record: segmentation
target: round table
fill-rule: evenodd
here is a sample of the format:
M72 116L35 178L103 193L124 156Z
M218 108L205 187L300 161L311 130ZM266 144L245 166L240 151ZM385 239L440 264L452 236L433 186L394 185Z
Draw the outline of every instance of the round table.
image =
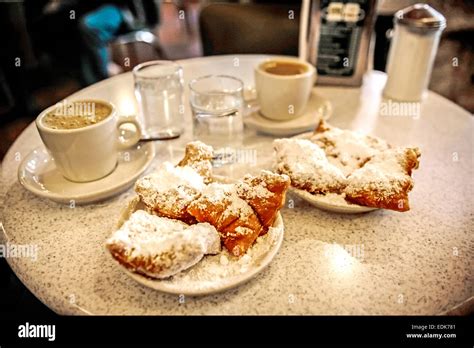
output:
M473 119L467 111L431 91L422 103L420 117L395 116L381 111L381 93L385 80L384 73L372 72L367 75L362 88L316 87L316 92L333 103L333 115L329 122L339 127L359 130L382 137L394 145L417 145L422 153L420 167L414 174L415 186L410 194L411 210L405 213L382 210L356 215L343 215L322 211L289 194L282 212L285 225L285 235L281 249L269 267L247 283L222 293L200 297L182 297L158 292L138 284L120 270L105 250L104 243L116 224L121 209L134 194L132 189L102 203L71 208L35 196L23 188L17 180L17 169L21 159L42 143L33 123L17 139L3 161L1 243L37 245L37 258L9 258L8 262L21 281L48 307L60 314L135 314L139 315L184 314L413 314L423 315L472 311L474 300L473 249ZM253 67L267 56L255 55L202 57L178 62L183 66L186 82L195 77L208 74L228 74L241 78L247 86L253 85ZM98 98L112 101L123 114L135 112L132 74L126 73L97 83L74 94L71 98ZM245 168L251 172L267 165L272 153L271 144L273 138L245 129L244 147L257 149L258 166ZM175 161L182 155L184 144L192 138L190 126L183 137L173 141L155 143L156 155L153 166L166 160Z

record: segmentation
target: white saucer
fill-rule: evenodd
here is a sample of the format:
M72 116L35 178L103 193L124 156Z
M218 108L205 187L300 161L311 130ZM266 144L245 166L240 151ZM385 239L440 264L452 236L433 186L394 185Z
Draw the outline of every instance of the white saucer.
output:
M83 183L72 182L64 178L57 170L53 159L44 147L39 147L28 154L19 166L18 173L19 182L28 190L38 196L50 199L56 202L70 204L73 200L75 204L83 204L95 202L111 197L120 193L132 186L138 177L145 171L152 161L154 157L154 147L152 142L144 142L138 144L127 151L119 154L118 165L112 173L101 179L95 181Z
M263 133L279 136L293 135L312 130L314 130L322 119L326 120L332 115L332 105L330 101L324 98L313 91L309 100L305 111L302 115L295 119L287 121L276 121L266 118L259 113L259 111L255 111L244 118L244 124L247 126Z
M300 198L317 208L327 211L336 213L351 214L363 213L373 211L379 208L368 207L350 203L346 201L343 194L339 194L331 193L326 195L318 194L312 194L306 191L294 188L290 188L290 191Z
M232 274L225 274L230 267L234 267L241 262L245 260L245 255L240 259L235 259L229 256L227 252L223 249L218 255L206 255L202 260L192 267L166 279L153 279L133 272L116 262L117 266L130 277L139 283L152 289L167 293L191 296L200 296L220 292L235 287L248 281L262 271L273 259L280 249L284 235L284 227L283 220L279 212L277 217L269 232L264 236L258 238L265 238L258 242L263 250L245 263L239 272L235 272ZM118 229L130 216L136 210L143 209L143 205L137 196L122 210L117 227ZM226 264L221 261L225 254L228 259ZM226 179L225 182L231 182Z

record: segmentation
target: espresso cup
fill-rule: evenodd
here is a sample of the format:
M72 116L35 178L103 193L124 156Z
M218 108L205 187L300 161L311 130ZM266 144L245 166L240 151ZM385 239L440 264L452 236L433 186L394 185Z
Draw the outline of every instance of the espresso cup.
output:
M53 159L58 171L67 179L76 182L85 182L97 180L110 174L115 168L117 164L119 151L132 147L140 141L141 136L140 125L134 116L118 116L115 106L110 102L89 99L71 101L68 105L76 106L81 105L94 105L94 109L100 104L110 109L110 114L101 117L98 122L84 122L83 126L69 129L61 127L58 121L58 127L47 124L52 116L45 123L45 117L50 114L54 116L58 116L59 104L53 106L40 113L36 120L36 125L42 140ZM126 124L132 124L134 129L131 136L125 138L120 135L120 127ZM75 115L73 110L72 115L66 113L64 117L75 116L93 117L93 115Z
M304 112L306 106L316 79L316 70L312 65L305 61L295 58L273 58L264 61L255 67L255 77L257 97L260 107L260 113L267 118L280 121L289 120L296 118Z

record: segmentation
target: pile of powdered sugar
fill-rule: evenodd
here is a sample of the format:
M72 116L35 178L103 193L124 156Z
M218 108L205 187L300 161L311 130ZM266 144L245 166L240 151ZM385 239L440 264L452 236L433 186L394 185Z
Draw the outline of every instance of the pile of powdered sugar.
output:
M354 131L340 129L333 127L321 133L316 133L309 139L323 149L330 163L341 169L345 176L349 176L353 172L358 169L369 159L376 154L389 148L389 145L383 140L374 136L370 136Z
M177 167L169 162L164 162L155 172L144 177L138 180L135 185L136 192L147 206L164 208L168 211L174 211L177 215L184 210L189 203L198 196L205 186L204 179L194 168L187 166L181 167Z
M120 253L123 259L128 259L128 268L132 268L151 277L163 278L190 267L199 262L205 254L216 254L221 250L219 234L215 228L207 223L201 223L190 226L180 221L157 216L142 210L136 210L129 218L107 241L107 245L116 251L111 254Z
M276 155L276 168L277 172L287 174L291 179L293 185L306 190L312 193L323 193L336 191L340 191L346 184L346 178L340 169L329 162L323 150L317 145L306 139L276 139L273 143Z
M222 211L221 221L225 221L228 217L240 217L241 219L245 219L253 213L252 209L249 204L238 196L236 188L234 184L211 183L204 188L200 197L192 203L200 206L200 209L206 209L209 203L220 205L224 204L225 210Z
M272 250L276 247L283 234L283 228L280 226L276 227L271 227L265 235L259 237L243 256L239 258L234 256L224 248L218 255L207 255L197 264L193 267L183 271L167 279L159 280L161 285L184 292L203 291L219 289L243 276L247 273L259 267Z
M386 197L402 191L404 186L408 183L412 183L412 178L408 175L404 166L405 153L405 149L391 149L376 155L360 169L352 174L348 185L345 190L347 194L354 194L361 191L377 191L378 195Z

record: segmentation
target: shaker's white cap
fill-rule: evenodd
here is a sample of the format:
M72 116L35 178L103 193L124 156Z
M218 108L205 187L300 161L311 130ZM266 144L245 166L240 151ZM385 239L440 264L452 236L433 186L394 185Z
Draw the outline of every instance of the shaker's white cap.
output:
M429 5L419 3L403 9L396 12L394 16L394 23L409 27L411 29L421 31L443 30L446 26L446 20L444 16Z

